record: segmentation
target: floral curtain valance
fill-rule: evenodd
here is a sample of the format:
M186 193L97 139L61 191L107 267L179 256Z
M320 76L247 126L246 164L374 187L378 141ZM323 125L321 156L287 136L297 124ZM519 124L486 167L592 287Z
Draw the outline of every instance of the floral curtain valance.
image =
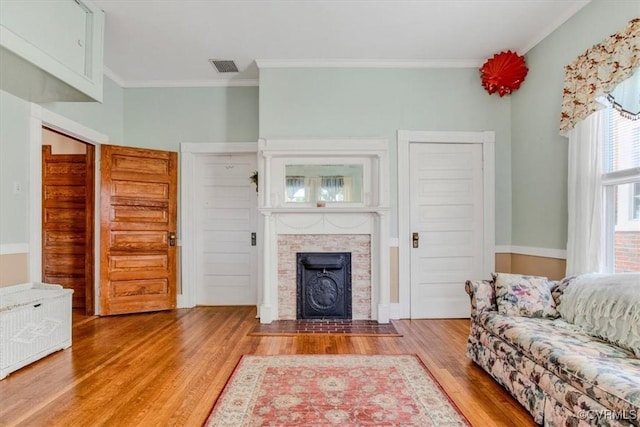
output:
M564 135L579 122L598 109L597 98L608 94L621 82L630 76L636 68L640 67L640 17L630 21L624 30L609 37L599 44L592 47L565 67L565 80L561 115L560 132Z

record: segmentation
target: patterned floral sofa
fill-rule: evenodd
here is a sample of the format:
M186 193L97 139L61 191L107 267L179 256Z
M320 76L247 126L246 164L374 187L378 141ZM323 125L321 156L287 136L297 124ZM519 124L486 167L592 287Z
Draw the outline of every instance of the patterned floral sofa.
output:
M640 274L586 275L568 277L558 282L550 281L546 278L496 273L491 280L467 281L465 287L471 298L471 328L467 349L467 356L484 369L516 398L532 415L536 423L551 426L640 426Z

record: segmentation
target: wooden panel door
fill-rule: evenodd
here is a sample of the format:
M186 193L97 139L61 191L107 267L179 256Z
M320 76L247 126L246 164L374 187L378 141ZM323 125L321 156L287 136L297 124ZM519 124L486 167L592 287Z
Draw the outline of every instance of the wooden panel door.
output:
M410 144L411 212L411 230L418 239L411 250L411 318L457 318L469 316L468 298L463 285L468 277L482 277L484 261L483 193L482 148L480 144Z
M50 145L43 145L42 150L42 280L47 283L55 283L74 290L72 302L73 307L86 309L89 314L93 313L93 247L94 243L93 234L94 217L93 212L94 190L94 147L86 144L86 154L52 154Z
M171 152L105 145L101 145L101 279L100 290L101 314L105 315L162 310L176 308L176 247L177 177L177 153Z

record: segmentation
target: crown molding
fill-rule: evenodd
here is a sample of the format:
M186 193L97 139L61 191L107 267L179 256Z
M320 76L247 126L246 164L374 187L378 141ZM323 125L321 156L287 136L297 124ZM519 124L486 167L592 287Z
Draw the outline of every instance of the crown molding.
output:
M298 60L276 59L263 59L255 61L258 68L363 68L477 68L481 66L484 61L479 59L465 60L360 60L338 59L318 59Z
M110 69L104 66L104 75L114 82L122 88L177 88L200 87L248 87L259 86L259 79L226 79L204 80L185 80L169 81L165 80L127 81L122 78Z
M117 74L107 67L105 65L103 68L104 77L105 76L107 77L119 86L121 87L125 87L125 81Z
M201 87L248 87L259 86L259 82L258 79L218 79L214 80L181 80L171 81L161 80L139 81L134 81L126 82L125 88L178 88Z
M573 16L592 0L583 0L574 2L571 7L566 10L565 13L558 15L556 19L552 20L539 34L521 47L518 52L520 55L524 55L547 37Z
M323 59L295 60L283 59L255 60L257 68L371 68L404 69L449 68L479 68L485 60L377 60ZM108 68L104 66L104 75L123 88L177 88L200 87L248 87L259 86L259 79L225 79L203 80L179 80L175 81L163 80L151 80L127 81Z

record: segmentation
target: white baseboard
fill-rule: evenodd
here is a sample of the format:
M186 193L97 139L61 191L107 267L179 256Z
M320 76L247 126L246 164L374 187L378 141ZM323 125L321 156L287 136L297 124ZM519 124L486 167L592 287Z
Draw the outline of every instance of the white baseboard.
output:
M401 311L400 304L398 303L390 303L389 306L389 315L390 319L400 319L401 317Z

